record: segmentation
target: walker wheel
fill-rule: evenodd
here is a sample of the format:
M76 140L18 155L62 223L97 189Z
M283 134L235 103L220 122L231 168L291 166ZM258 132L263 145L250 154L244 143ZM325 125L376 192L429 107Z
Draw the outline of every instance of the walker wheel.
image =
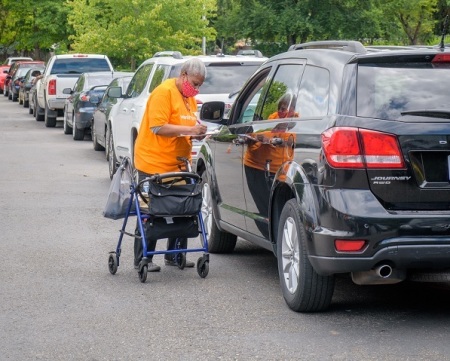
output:
M142 266L138 272L139 280L143 283L145 283L147 278L148 266L147 264L146 264Z
M186 254L184 253L180 253L176 254L175 258L178 268L182 270L183 269L185 268L186 264Z
M203 257L200 257L197 262L197 271L200 277L205 279L209 272L209 262L208 260L204 260Z
M109 272L113 275L117 272L118 266L118 261L117 256L115 252L113 252L109 254L108 263Z

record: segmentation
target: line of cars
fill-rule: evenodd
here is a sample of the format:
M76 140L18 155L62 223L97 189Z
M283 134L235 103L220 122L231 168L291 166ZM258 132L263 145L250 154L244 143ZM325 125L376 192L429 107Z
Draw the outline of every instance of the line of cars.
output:
M55 126L57 117L63 117L63 134L71 134L74 140L83 140L86 134L91 134L94 149L98 151L105 150L111 179L123 157L133 158L134 143L136 139L147 100L152 90L166 79L178 76L182 65L190 56L184 56L178 51L162 51L142 63L135 72L115 72L105 55L86 54L56 55L49 60L40 75L34 77L30 82L29 77L36 74L32 72L23 77L23 95L18 95L19 103L28 108L37 121L44 121L46 127ZM267 59L259 52L254 52L244 55L224 55L196 56L205 63L207 75L197 99L199 111L203 102L218 100L225 101L227 112L230 108L236 94L253 72ZM194 141L192 156L194 164L202 142Z
M354 282L360 285L393 284L407 280L426 282L450 282L450 112L446 84L450 77L450 51L446 48L373 49L358 42L327 41L293 45L288 51L268 59L255 57L201 57L207 67L207 80L214 80L212 98L206 98L207 83L202 86L198 106L199 118L219 130L194 148L194 169L203 179L203 213L208 235L209 251L213 253L233 252L238 237L272 251L277 257L280 286L287 305L296 312L322 312L331 305L337 274L350 274ZM147 99L152 90L165 79L178 75L180 66L187 58L176 52L163 52L145 61L134 74L115 79L104 90L103 96L91 93L89 101L96 105L91 118L92 138L95 151L105 149L111 178L122 156L133 157L134 144ZM231 89L218 90L231 78Z

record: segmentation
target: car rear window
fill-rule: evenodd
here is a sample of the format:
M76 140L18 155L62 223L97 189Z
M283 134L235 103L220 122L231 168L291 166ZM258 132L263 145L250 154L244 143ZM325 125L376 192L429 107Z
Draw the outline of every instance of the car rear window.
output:
M450 98L448 94L448 81L442 81L450 76L450 64L440 64L438 68L429 63L412 63L390 64L360 64L358 68L357 91L357 116L394 120L399 119L402 112L429 109L450 109Z
M106 59L102 58L70 58L66 59L56 59L51 70L51 74L79 74L87 72L104 71L110 71L111 69Z

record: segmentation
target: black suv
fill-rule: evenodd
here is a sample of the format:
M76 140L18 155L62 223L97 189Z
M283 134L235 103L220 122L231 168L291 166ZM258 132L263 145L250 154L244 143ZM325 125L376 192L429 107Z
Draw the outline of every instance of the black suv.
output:
M334 274L350 273L356 284L387 284L408 280L441 282L450 280L450 97L448 89L450 78L450 52L442 48L409 48L405 50L368 50L359 42L329 42L299 44L265 62L246 83L237 97L227 119L223 119L224 104L219 102L204 103L200 119L221 123L216 134L211 135L200 151L196 169L204 178L204 218L208 227L210 252L232 252L238 236L274 252L277 257L280 281L284 298L291 309L302 312L323 311L330 305L334 288Z

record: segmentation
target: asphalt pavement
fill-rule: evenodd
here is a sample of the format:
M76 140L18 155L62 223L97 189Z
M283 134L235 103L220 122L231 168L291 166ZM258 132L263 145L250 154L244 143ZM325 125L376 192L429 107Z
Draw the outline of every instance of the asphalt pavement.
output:
M47 128L28 114L28 110L0 95L0 326L0 361L43 360L254 360L450 360L450 285L409 283L390 286L356 286L347 276L338 277L332 304L327 312L315 314L296 314L286 306L279 287L276 260L273 254L240 239L234 253L226 255L211 255L209 275L203 280L195 270L164 266L161 256L155 256L155 262L163 267L160 273L149 273L146 283L141 283L134 268L132 238L125 238L117 274L113 276L108 271L108 252L115 250L122 221L107 220L102 215L110 181L104 152L94 151L88 135L84 141L74 141L70 135L64 135L60 121L55 128ZM195 261L200 254L189 254L187 258ZM158 247L165 247L165 241L158 241Z

